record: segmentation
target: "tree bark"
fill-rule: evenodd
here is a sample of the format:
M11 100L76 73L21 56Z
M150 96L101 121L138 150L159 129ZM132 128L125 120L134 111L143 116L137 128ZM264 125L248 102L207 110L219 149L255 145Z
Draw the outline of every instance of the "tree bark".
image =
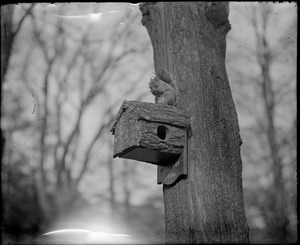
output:
M248 228L245 216L242 181L242 163L240 153L241 140L239 130L237 115L230 88L225 67L226 35L230 28L228 20L228 3L218 2L158 2L156 3L144 3L140 5L143 16L142 22L148 30L153 46L155 71L163 70L170 74L178 92L177 107L187 111L191 116L191 125L192 135L188 141L188 179L183 179L171 186L163 185L163 190L165 205L165 215L166 237L167 243L248 243Z

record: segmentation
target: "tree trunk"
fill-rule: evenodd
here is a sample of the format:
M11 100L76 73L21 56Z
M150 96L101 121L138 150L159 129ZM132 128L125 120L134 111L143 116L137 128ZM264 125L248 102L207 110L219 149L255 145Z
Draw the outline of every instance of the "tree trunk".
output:
M273 169L274 206L275 214L275 219L271 220L272 226L275 226L274 235L278 237L282 243L286 243L287 235L287 224L286 220L288 216L286 209L287 198L282 172L282 160L280 156L275 124L275 107L276 109L275 95L273 87L273 81L270 75L271 66L273 61L270 45L267 39L267 29L266 31L267 23L271 12L268 8L262 13L263 21L263 31L260 35L258 32L258 27L254 26L256 29L257 53L258 62L260 66L262 80L261 85L262 95L266 118L266 134L268 143L270 150L270 158L272 161Z
M242 163L240 153L241 141L236 111L229 84L225 67L226 35L230 28L228 20L228 3L196 2L158 2L156 3L145 3L140 5L143 16L142 22L147 29L153 44L155 72L162 70L170 74L177 90L177 107L184 110L188 111L191 116L191 125L192 135L188 141L188 177L170 186L163 185L163 190L165 205L165 215L166 237L167 243L248 243L248 228L245 216L242 182Z
M12 48L13 36L12 27L13 21L12 23L13 18L14 6L13 4L7 4L9 5L1 6L1 58L1 105L2 103L3 96L2 95L4 79L7 69ZM5 147L5 142L4 133L1 127L1 163L2 161L3 154Z
M7 70L7 69L9 61L11 54L12 47L14 35L12 27L13 25L13 19L14 5L12 4L6 4L8 5L1 6L1 87Z
M115 180L114 171L114 167L113 163L112 158L109 158L108 162L107 163L109 175L109 189L110 197L109 195L110 205L110 209L113 216L115 213L116 206L115 193ZM112 144L111 147L113 147Z
M122 180L123 178L122 184L124 196L124 203L125 209L127 213L130 213L131 209L131 189L129 185L129 180L134 178L133 173L133 172L129 163L127 159L126 161L125 159L123 167Z

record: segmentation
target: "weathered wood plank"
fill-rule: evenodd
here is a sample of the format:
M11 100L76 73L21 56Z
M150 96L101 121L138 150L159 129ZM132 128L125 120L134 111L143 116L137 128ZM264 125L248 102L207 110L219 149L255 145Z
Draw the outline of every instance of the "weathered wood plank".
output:
M164 109L158 114L158 106L161 110L162 105L156 106L152 106L151 103L131 102L129 103L123 103L116 120L113 130L115 135L113 156L118 157L132 159L140 161L148 162L159 165L167 165L173 163L181 154L184 146L185 132L185 128L181 126L173 126L178 117L182 119L180 125L185 125L189 123L186 114L177 114L170 111L170 108ZM166 117L165 111L168 115Z
M112 127L111 131L114 135L116 126L123 113L126 111L126 114L134 119L139 120L143 120L151 122L155 122L172 125L182 127L189 127L190 123L190 118L189 114L185 111L172 106L165 105L161 104L157 104L145 102L135 101L127 101L125 100L120 108L115 121Z

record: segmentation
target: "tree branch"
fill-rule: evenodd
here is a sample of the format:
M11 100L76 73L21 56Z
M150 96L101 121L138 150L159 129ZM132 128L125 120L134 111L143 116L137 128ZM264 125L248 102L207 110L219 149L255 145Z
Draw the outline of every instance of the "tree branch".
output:
M33 2L27 10L26 10L24 14L20 20L17 24L15 28L12 32L13 37L15 37L15 36L19 31L23 23L27 16L31 14L33 9L35 5Z

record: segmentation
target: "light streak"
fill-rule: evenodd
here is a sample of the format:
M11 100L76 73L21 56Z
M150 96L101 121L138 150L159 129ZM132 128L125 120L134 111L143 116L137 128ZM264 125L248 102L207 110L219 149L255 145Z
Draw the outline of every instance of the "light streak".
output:
M105 11L107 12L92 13L84 15L59 15L55 14L53 15L61 18L70 19L88 19L92 21L95 21L101 18L103 16L101 15L108 14L112 14L122 12L120 11Z
M102 232L96 232L88 230L82 229L60 229L62 230L57 230L45 233L43 236L47 236L50 241L52 240L55 241L55 239L63 239L64 241L71 242L82 242L85 244L113 244L117 243L128 244L132 244L133 239L131 235L123 234L113 234Z
M59 233L74 232L79 232L92 233L92 231L81 229L64 229L60 230L52 231L50 232L42 234L45 235L50 235Z
M96 232L88 230L82 229L60 229L62 230L57 230L45 233L42 235L49 235L62 233L66 233L79 232L95 234L104 236L108 236L125 237L131 237L131 235L125 234L117 234L101 232Z

